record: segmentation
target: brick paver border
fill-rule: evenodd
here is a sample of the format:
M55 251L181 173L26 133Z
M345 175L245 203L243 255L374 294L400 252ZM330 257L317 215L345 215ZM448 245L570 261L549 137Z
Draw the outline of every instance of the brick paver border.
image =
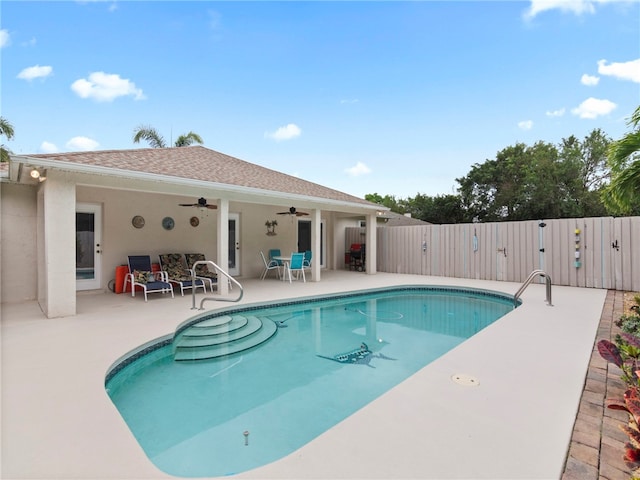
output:
M597 349L597 342L601 339L613 340L620 330L614 323L624 312L624 292L608 290L585 381L584 388L575 422L564 470L561 480L631 480L632 473L623 460L624 446L629 437L620 430L620 426L629 420L626 412L605 408L612 401L622 401L625 385L620 377L621 372L618 367L605 361L600 355Z

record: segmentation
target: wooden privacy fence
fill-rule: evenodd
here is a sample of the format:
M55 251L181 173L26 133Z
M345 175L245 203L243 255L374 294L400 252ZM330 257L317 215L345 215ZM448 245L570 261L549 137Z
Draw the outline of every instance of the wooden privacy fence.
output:
M640 291L640 217L600 217L592 218L543 220L536 221L394 227L377 227L377 271L499 281L524 282L533 270L540 269L549 274L554 285L613 289L625 291ZM346 233L345 252L352 243L364 243L364 228L348 227Z

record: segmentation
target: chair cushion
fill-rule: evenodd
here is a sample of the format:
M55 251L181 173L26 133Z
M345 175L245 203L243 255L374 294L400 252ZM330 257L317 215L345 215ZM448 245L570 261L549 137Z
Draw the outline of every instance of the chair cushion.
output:
M142 284L147 284L145 283L151 282L155 280L153 273L149 271L142 271L134 270L133 273L134 282Z
M210 272L206 264L201 264L197 265L195 269L196 275L205 277L210 278L215 278L217 274ZM204 254L197 253L195 254L185 254L187 265L191 268L196 261L205 261L206 259Z
M164 255L160 255L162 265L162 269L166 272L171 280L182 281L186 281L191 279L190 273L186 267L185 263L181 254L166 254Z

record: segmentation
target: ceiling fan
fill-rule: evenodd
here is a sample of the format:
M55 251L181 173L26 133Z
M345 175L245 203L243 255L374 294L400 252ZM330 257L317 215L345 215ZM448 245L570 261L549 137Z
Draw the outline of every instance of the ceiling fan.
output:
M277 212L278 215L305 216L309 214L305 212L298 212L295 207L290 207L288 211L284 212Z
M189 204L179 204L179 206L182 206L195 207L213 209L217 209L217 206L213 204L208 204L206 199L202 197L198 199L197 203Z

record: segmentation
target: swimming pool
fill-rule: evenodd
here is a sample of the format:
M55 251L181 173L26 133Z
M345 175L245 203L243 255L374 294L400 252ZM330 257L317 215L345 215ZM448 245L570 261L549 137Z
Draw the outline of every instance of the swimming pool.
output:
M175 346L171 338L162 339L141 349L113 367L107 375L106 387L110 397L149 458L159 468L169 474L186 477L228 475L249 470L282 458L304 445L513 309L513 297L494 292L456 288L412 286L309 299L284 304L247 306L207 313L187 322L178 329L176 339L192 324L225 316L253 316L274 324L278 332L261 345L226 356L195 362L174 361Z

